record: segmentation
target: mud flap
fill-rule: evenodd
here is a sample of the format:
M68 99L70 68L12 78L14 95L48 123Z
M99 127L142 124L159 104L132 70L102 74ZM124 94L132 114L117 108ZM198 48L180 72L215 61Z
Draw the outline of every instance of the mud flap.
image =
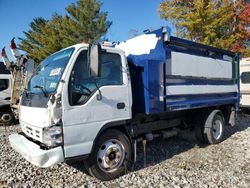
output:
M234 125L235 127L236 121L236 110L234 109L233 108L230 114L229 121L229 125L233 127Z

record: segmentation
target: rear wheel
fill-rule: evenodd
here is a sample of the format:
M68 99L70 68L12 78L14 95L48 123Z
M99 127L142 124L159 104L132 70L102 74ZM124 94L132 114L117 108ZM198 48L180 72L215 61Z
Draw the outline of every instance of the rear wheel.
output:
M124 174L129 167L130 162L131 158L131 145L126 135L120 131L111 129L103 133L98 139L95 145L92 153L87 161L85 161L85 166L89 173L93 176L101 180L105 181L113 179L118 177Z
M224 135L225 123L224 118L220 110L214 110L212 111L211 111L202 115L203 116L199 118L199 122L198 126L195 127L195 130L196 138L200 141L204 142L208 144L215 144L220 143L223 139Z
M215 144L220 143L223 139L224 132L224 128L225 124L224 119L221 114L215 114L211 122L209 122L210 127L205 127L204 130L204 138L207 143L211 144Z

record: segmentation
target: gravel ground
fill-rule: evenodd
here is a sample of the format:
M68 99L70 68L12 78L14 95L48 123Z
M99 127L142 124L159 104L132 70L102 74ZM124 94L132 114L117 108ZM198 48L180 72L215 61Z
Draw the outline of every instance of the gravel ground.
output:
M226 138L222 143L215 145L199 145L193 136L193 132L187 132L180 135L178 137L166 140L155 140L147 145L146 165L144 165L142 147L140 143L138 150L138 159L134 167L133 171L117 179L106 182L102 182L85 174L83 166L81 163L74 164L70 166L64 163L45 169L38 168L25 161L19 154L12 150L7 139L8 135L19 130L17 126L8 126L6 131L4 127L0 127L0 187L82 187L172 187L176 188L181 187L222 187L229 188L233 187L246 188L250 188L250 117L240 117L235 128L228 127L226 131Z

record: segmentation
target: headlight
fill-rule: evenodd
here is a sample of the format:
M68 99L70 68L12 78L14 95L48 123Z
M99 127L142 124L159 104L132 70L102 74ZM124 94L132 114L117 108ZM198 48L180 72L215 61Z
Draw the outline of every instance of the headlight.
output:
M62 144L63 142L63 133L62 124L56 124L58 125L54 125L47 127L46 126L43 130L43 143L47 145L48 146L57 146Z

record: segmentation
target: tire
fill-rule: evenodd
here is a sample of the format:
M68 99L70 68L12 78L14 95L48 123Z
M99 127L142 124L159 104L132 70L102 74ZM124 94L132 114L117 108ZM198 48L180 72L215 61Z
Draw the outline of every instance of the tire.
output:
M89 158L84 163L86 168L90 175L99 179L103 181L107 181L118 177L124 174L128 168L129 170L131 158L132 153L131 144L128 138L125 134L118 130L110 129L101 134L95 144L91 154Z
M13 112L11 110L7 110L5 111L1 111L0 114L0 124L5 125L12 125L14 123L15 119ZM3 117L5 120L6 121L3 121Z
M203 136L206 143L211 144L216 144L220 143L223 139L224 136L225 124L223 116L218 113L213 116L212 121L208 122L207 121L207 125L209 125L209 127L205 127L204 129Z
M196 118L194 130L196 138L199 142L209 144L215 144L219 143L223 140L224 136L225 123L224 118L220 110L211 110L209 111L203 111L203 113L200 113L198 117Z

